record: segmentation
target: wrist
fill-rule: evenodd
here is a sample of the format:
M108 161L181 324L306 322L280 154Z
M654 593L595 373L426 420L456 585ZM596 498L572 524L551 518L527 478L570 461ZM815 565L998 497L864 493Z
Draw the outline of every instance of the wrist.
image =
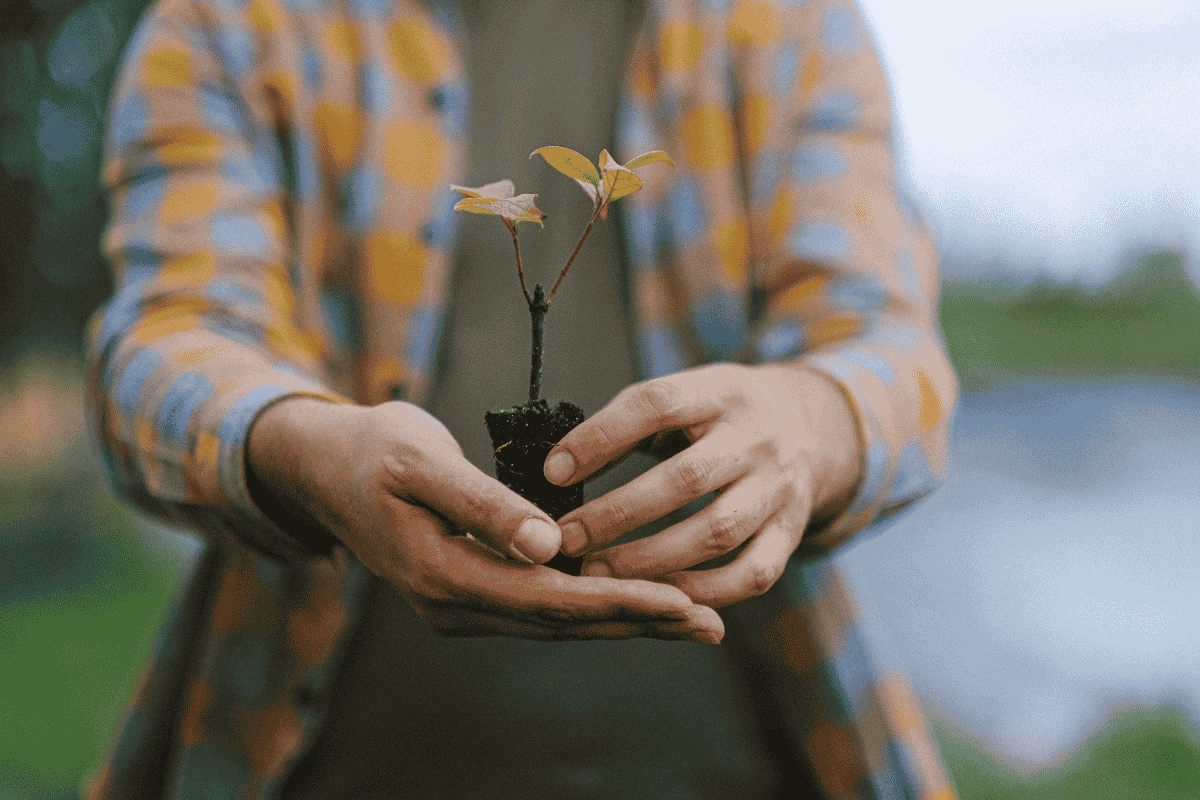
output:
M816 523L833 519L849 506L861 481L863 469L863 447L855 410L850 399L834 379L824 373L798 362L761 365L779 376L788 388L793 407L804 417L803 422L812 435L810 455L813 474L813 509L810 519Z
M337 442L327 439L339 432L344 436L346 415L362 409L356 406L338 403L308 395L294 395L283 398L264 409L253 422L248 435L246 455L246 476L251 498L266 516L313 551L325 555L338 542L323 511L321 475L336 474Z

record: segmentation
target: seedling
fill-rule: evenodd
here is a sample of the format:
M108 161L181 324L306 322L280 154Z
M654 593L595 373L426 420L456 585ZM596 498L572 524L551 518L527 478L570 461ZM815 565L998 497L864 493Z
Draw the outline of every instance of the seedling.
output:
M484 415L493 443L497 475L500 481L556 519L583 504L583 483L561 488L547 482L541 468L551 448L585 418L581 408L562 400L552 412L549 403L540 397L545 318L553 299L596 222L607 217L611 202L640 190L644 183L634 170L656 162L674 163L663 151L648 152L622 166L603 149L599 156L599 170L584 156L565 147L549 146L536 149L530 157L540 155L554 168L576 181L593 202L593 214L547 296L539 283L529 292L525 279L518 238L518 223L531 221L543 227L546 216L535 205L536 194L515 195L515 184L507 179L476 188L451 186L463 195L453 210L498 216L511 234L520 284L531 315L532 343L528 401L522 405ZM559 554L548 565L578 576L581 560Z

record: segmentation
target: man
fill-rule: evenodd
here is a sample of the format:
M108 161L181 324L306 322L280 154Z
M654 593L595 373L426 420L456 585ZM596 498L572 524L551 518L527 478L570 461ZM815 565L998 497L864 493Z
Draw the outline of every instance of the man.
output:
M897 200L890 155L890 108L881 72L853 3L606 3L570 11L548 3L468 4L465 27L443 3L167 0L151 11L130 47L114 101L105 177L114 203L107 246L120 286L91 331L93 405L115 482L142 507L199 531L211 541L143 682L110 763L93 788L94 797L703 796L949 796L951 792L901 679L871 674L845 590L824 557L870 523L932 490L942 472L955 383L935 329L936 268L923 227ZM510 130L505 148L488 137L530 118L477 113L466 137L466 85L476 100L588 116L532 97L622 64L624 32L640 30L626 81L599 81L578 104L599 108L583 138L597 139L621 97L619 156L666 149L679 167L645 175L649 189L628 200L631 278L645 381L617 366L596 372L628 386L556 446L545 466L554 483L585 481L635 450L662 460L556 521L504 488L463 455L471 434L442 423L492 378L464 375L463 304L486 294L469 248L450 292L451 183L464 183L463 162L534 147ZM522 73L518 54L558 32L576 58ZM713 643L724 637L724 608L737 660L720 648L609 641L646 637ZM580 579L539 566L559 551L589 554ZM617 258L611 246L590 278L617 287ZM444 314L452 353L434 367ZM452 644L429 635L513 637ZM597 640L549 647L521 640ZM521 24L498 35L508 16L524 14Z

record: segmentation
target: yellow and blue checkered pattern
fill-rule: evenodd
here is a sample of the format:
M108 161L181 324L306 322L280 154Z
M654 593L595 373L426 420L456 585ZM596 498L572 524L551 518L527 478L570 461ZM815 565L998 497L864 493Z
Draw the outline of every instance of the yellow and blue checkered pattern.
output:
M412 0L163 0L146 16L128 50L112 106L104 175L113 206L105 245L118 282L114 298L95 318L89 335L91 405L115 485L142 507L214 541L165 631L92 797L260 797L276 791L315 732L345 642L355 626L367 574L339 548L327 559L268 519L249 497L244 466L246 435L257 413L280 397L301 393L371 405L397 396L422 403L442 322L454 228L450 183L462 183L468 93L456 5ZM664 149L678 162L625 207L644 373L653 377L712 360L801 361L834 376L854 406L865 446L864 479L841 518L808 532L792 567L765 600L772 613L752 638L796 742L830 798L942 798L954 796L903 676L876 672L855 621L852 596L825 555L867 526L910 505L941 482L956 385L936 328L937 268L928 233L896 189L887 84L858 10L850 0L653 0L632 61L619 120L618 156Z

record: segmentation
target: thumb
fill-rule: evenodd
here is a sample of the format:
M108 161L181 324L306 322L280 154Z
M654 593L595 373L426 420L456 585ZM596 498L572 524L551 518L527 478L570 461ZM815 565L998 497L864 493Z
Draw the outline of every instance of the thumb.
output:
M427 463L424 468L404 475L403 488L397 493L428 507L444 517L455 527L469 533L496 551L527 563L545 563L558 553L561 545L561 533L556 523L535 505L482 472L459 454Z

